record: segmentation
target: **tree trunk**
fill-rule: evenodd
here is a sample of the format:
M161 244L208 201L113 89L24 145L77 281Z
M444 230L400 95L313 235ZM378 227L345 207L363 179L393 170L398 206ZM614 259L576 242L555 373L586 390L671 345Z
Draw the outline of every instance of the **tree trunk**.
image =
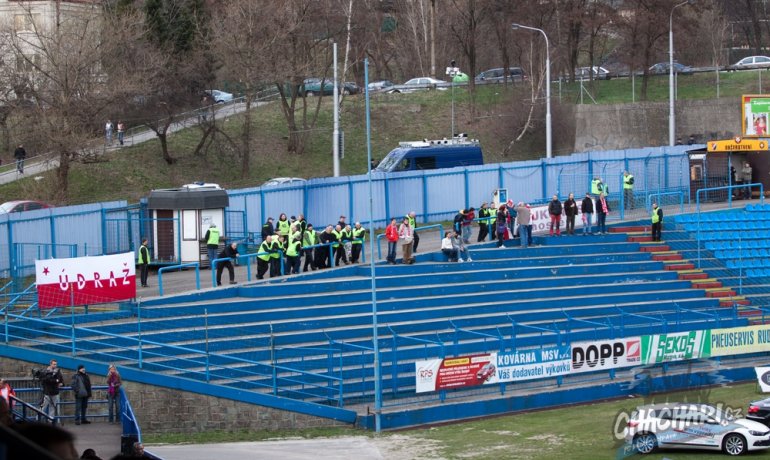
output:
M250 166L250 161L251 127L252 116L251 107L252 97L247 95L245 99L245 107L241 152L242 157L241 168L241 178L245 178L248 177Z
M70 155L66 152L61 152L59 156L59 166L56 171L57 181L57 193L59 201L66 202L68 197L68 179L70 167Z

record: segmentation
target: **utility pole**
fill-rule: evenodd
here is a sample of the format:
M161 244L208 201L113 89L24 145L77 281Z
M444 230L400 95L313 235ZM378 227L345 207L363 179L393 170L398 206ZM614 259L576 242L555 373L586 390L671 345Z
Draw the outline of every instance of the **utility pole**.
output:
M431 72L430 76L433 78L436 78L436 70L435 47L435 20L436 0L431 0L430 5L430 50L431 68Z

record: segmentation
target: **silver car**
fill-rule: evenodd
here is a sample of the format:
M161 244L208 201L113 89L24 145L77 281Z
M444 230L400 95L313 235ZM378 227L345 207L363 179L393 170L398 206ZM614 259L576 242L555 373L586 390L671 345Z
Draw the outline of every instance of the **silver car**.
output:
M736 63L728 66L725 68L730 71L740 70L757 69L766 68L770 68L770 57L764 56L750 56L742 59Z
M707 404L691 403L665 403L638 407L631 416L624 431L625 440L637 453L648 454L658 448L675 449L682 448L721 451L729 455L740 455L748 451L760 450L770 448L770 429L761 423L733 416L730 412Z

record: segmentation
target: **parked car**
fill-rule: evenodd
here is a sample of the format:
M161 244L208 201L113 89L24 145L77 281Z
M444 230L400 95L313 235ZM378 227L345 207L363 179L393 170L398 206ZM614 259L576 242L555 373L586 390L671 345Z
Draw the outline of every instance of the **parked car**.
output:
M224 103L229 102L233 100L233 94L229 93L219 90L207 90L206 93L217 103Z
M483 83L501 83L506 81L506 77L504 68L494 68L481 72L474 78L477 83L485 82ZM507 81L518 82L528 79L524 73L522 68L518 67L509 67L508 70Z
M333 95L334 89L334 79L309 78L304 80L300 93L304 93L306 96L311 97L319 95ZM360 92L360 88L353 82L346 82L339 86L339 92L344 95L357 94Z
M750 402L748 408L746 418L750 420L756 421L770 427L770 398L766 398L758 401Z
M770 68L770 57L764 56L750 56L742 59L736 63L726 67L726 70L730 71L741 70L757 69L764 68Z
M388 80L382 80L378 81L372 82L368 84L368 89L370 93L380 92L389 93L399 93L400 91L395 88L395 84Z
M448 82L429 77L418 77L409 80L403 84L396 87L400 92L405 93L419 91L429 90L434 88L440 90L446 90L450 85Z
M650 74L659 75L663 74L665 75L669 75L669 62L661 62L655 64L651 66L648 70ZM684 75L690 75L694 73L691 67L681 64L677 62L673 62L673 67L674 73Z
M306 182L306 180L302 178L292 177L280 177L278 178L274 178L269 180L262 184L262 187L269 186L285 185L290 184L297 185Z
M575 77L576 81L593 79L596 80L609 80L611 77L611 73L606 69L602 67L598 66L594 66L590 67L581 67L575 70Z
M9 201L4 203L0 205L0 214L4 214L27 211L50 208L54 206L43 202L31 200L17 200L15 201Z
M710 450L720 450L729 455L740 455L748 451L766 449L770 448L770 429L761 423L743 418L736 418L718 408L707 404L687 403L667 403L639 407L631 416L624 431L626 442L631 443L634 449L641 454L647 454L658 448L680 448Z

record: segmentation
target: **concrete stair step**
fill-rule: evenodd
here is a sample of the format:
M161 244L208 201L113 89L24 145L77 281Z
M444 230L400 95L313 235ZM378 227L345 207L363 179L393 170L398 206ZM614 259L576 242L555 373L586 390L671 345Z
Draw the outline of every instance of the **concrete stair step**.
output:
M700 272L693 272L683 271L679 273L678 278L681 280L699 280L708 279L709 277L708 273Z
M628 236L628 241L631 242L649 242L653 241L651 236L647 236L637 235L639 236L633 235L635 236Z
M734 297L736 294L736 292L732 290L723 288L715 288L713 289L707 289L706 296L712 298Z
M720 281L713 280L715 281L702 281L692 281L692 287L696 289L706 289L719 288L724 287Z
M655 245L646 245L640 246L640 251L645 252L656 252L669 251L671 248L667 245L662 245L659 244Z
M720 306L725 307L731 307L735 304L743 306L747 306L751 304L751 302L747 299L722 299L724 300L720 300Z
M655 254L652 256L652 260L659 261L665 261L682 260L683 258L684 257L680 254Z
M650 227L642 225L638 225L636 226L620 226L610 227L609 230L612 233L618 233L639 232L650 232Z
M667 270L677 271L682 270L689 270L694 268L696 266L692 263L673 263L665 266L664 269Z

